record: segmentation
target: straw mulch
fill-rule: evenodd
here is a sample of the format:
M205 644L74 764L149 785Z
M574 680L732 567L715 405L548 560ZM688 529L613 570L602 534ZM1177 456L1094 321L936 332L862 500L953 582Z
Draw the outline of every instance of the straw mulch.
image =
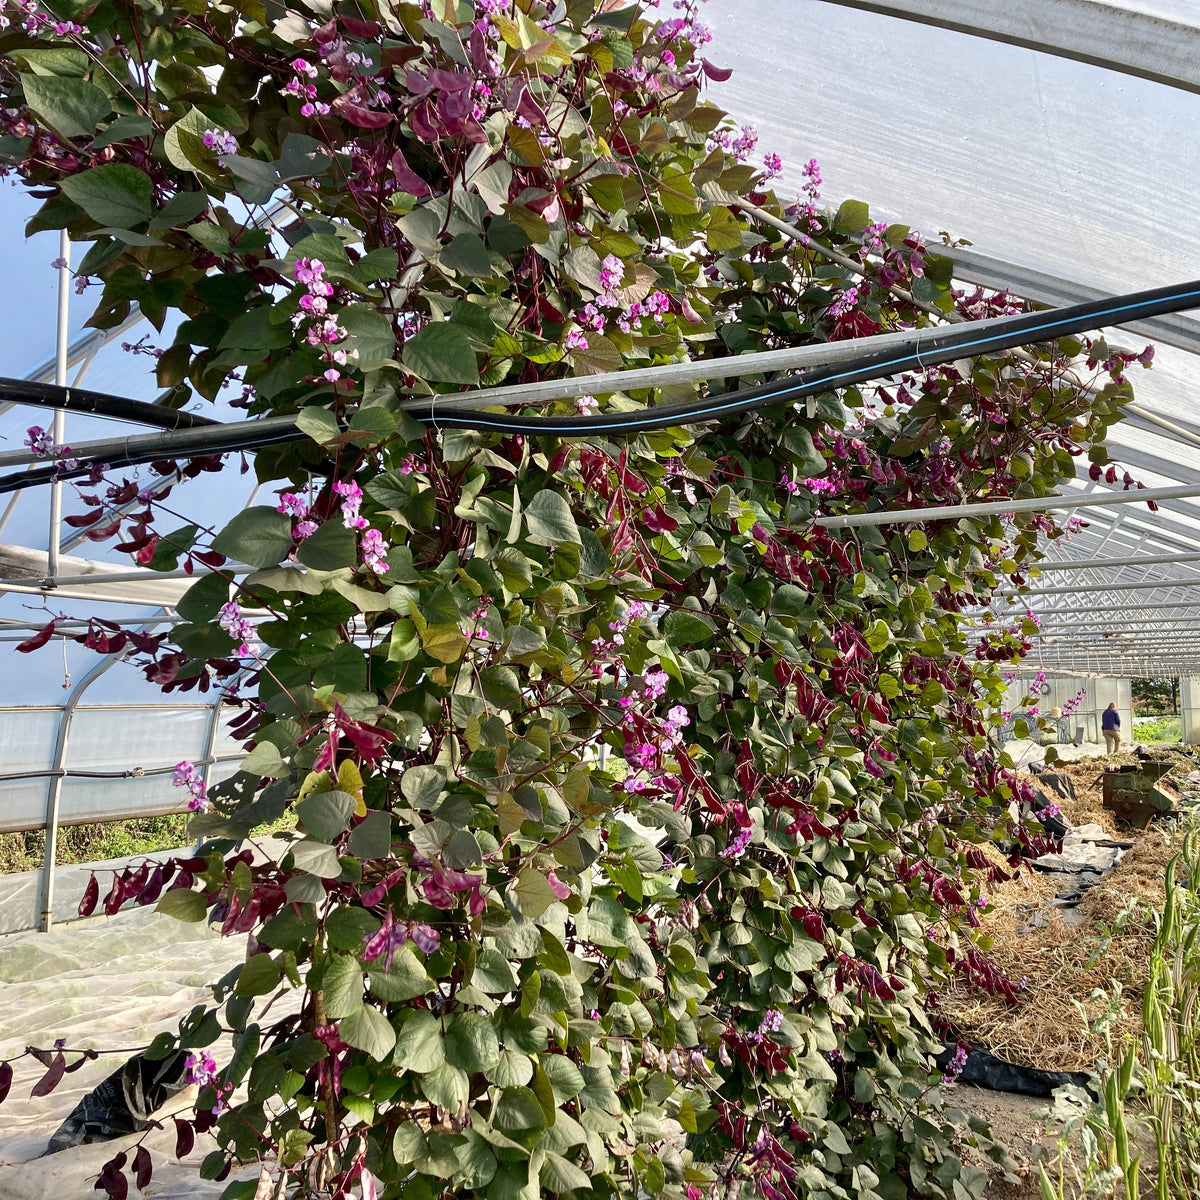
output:
M1062 886L1063 877L1022 870L1014 880L991 889L992 908L983 916L980 934L992 940L987 952L1002 972L1026 985L1016 1006L961 982L946 991L941 1006L969 1044L1017 1064L1047 1070L1088 1070L1119 1053L1126 1035L1141 1034L1140 1011L1154 931L1154 910L1162 910L1165 868L1173 852L1163 829L1118 833L1110 813L1102 807L1100 781L1104 765L1078 764L1061 768L1072 776L1079 800L1057 800L1066 818L1076 825L1094 822L1117 838L1136 842L1100 885L1087 892L1077 911L1083 923L1068 928L1058 911L1044 908ZM1053 914L1043 929L1029 926L1039 909Z

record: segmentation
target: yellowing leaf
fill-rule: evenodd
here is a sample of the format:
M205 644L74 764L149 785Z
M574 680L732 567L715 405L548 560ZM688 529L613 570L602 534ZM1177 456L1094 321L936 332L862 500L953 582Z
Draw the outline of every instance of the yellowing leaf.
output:
M297 799L302 800L310 795L334 790L333 783L328 770L319 772L309 772L301 786Z
M361 817L366 816L367 810L363 797L363 781L360 770L354 762L347 760L340 764L338 774L338 790L353 796L356 802L354 815Z

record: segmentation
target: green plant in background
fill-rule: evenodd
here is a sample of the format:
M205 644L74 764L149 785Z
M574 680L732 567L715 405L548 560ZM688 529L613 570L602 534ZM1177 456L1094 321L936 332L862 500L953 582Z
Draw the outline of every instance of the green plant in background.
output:
M1127 1107L1138 1059L1137 1047L1130 1045L1115 1070L1100 1072L1096 1082L1100 1095L1099 1101L1084 1088L1070 1087L1059 1090L1049 1115L1059 1123L1056 1160L1049 1169L1044 1162L1037 1163L1041 1200L1139 1200L1141 1154L1132 1152L1130 1144L1130 1118Z
M250 938L250 958L218 984L218 1002L149 1048L152 1061L187 1052L200 1094L191 1124L219 1140L201 1173L223 1179L237 1161L262 1161L261 1190L532 1200L542 1193L702 1200L756 1190L768 1199L980 1195L987 1176L953 1148L981 1131L942 1103L929 1055L940 1043L933 993L953 974L1016 998L969 933L989 882L1003 875L978 846L1026 834L1005 816L1022 787L987 738L1007 667L1029 647L1034 621L963 631L958 617L1033 564L1052 518L1025 514L834 534L819 518L881 506L1042 496L1075 474L1075 455L1106 461L1102 438L1132 391L1104 375L1098 395L1065 382L1076 339L811 398L718 427L680 427L619 439L427 429L406 408L470 388L751 352L1007 311L1011 299L952 289L950 264L907 228L876 223L858 200L822 211L815 162L793 206L770 190L778 160L751 165L755 136L702 97L707 32L690 6L670 17L606 2L336 5L64 3L6 29L2 152L44 202L30 229L61 228L90 246L78 273L101 289L92 325L115 327L135 305L170 339L156 365L167 406L230 393L254 416L283 418L288 440L255 455L258 479L276 495L215 530L202 512L168 529L155 493L221 461L157 462L151 489L118 480L85 492L76 521L156 569L203 565L170 635L133 643L97 624L83 638L100 652L139 651L149 678L170 690L226 686L250 750L239 774L208 796L184 763L203 854L115 879L108 905L134 900ZM549 412L630 411L695 395L696 384L610 390L549 406ZM799 225L794 237L750 225L736 199L745 194ZM256 831L290 813L299 822L282 855L254 854ZM1094 341L1087 353L1115 377L1132 359ZM205 1048L231 1031L233 1060L219 1066ZM30 433L65 475L70 456ZM99 1183L119 1195L123 1159Z
M1197 1005L1200 1000L1200 899L1200 868L1196 856L1194 827L1184 835L1181 852L1167 865L1166 899L1150 962L1150 977L1143 1003L1145 1054L1146 1099L1153 1120L1158 1159L1157 1198L1186 1197L1200 1195L1200 1055Z
M1181 742L1182 733L1181 726L1181 717L1169 717L1164 719L1143 722L1135 725L1132 732L1133 740L1137 742L1165 744Z

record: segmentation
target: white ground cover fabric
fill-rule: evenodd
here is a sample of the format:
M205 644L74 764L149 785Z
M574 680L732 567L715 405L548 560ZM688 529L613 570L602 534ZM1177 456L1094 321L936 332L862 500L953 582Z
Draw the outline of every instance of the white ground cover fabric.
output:
M115 1050L67 1076L49 1096L31 1099L30 1090L45 1069L31 1057L16 1063L12 1090L0 1110L0 1200L83 1200L98 1195L93 1186L102 1163L137 1144L137 1135L40 1158L52 1133L82 1097L161 1030L174 1030L180 1017L210 996L210 986L245 956L245 936L223 939L205 924L185 924L149 910L131 910L110 918L99 917L62 927L49 934L27 933L0 938L0 1060L22 1052L25 1046L51 1047L56 1038L65 1038L67 1048ZM151 1132L144 1142L153 1157L154 1177L143 1195L161 1200L215 1199L227 1185L199 1181L198 1164L216 1144L206 1135L197 1137L194 1151L183 1163L174 1159L175 1129L169 1118L164 1129ZM189 1108L196 1092L190 1087L171 1102L163 1112ZM131 1180L130 1196L139 1195Z

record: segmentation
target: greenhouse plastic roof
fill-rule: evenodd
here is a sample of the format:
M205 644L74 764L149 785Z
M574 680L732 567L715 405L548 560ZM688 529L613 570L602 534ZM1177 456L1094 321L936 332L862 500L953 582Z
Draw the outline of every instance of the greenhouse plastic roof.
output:
M760 151L779 151L785 164L780 196L798 189L803 162L819 160L825 200L866 199L874 216L963 242L951 248L960 277L1055 305L1200 278L1200 228L1192 218L1195 179L1200 178L1200 9L1192 0L1110 3L1093 0L896 0L710 0L704 14L714 31L709 57L735 73L711 94L740 121L758 126ZM1152 338L1158 347L1154 368L1133 378L1141 413L1115 430L1114 455L1148 488L1193 485L1198 497L1163 501L1157 514L1141 503L1080 510L1087 526L1055 549L1031 604L1045 625L1029 663L1079 672L1148 675L1200 672L1200 413L1192 401L1200 383L1200 313L1175 315L1109 337L1136 350ZM7 288L0 295L6 335L2 375L53 378L58 235L44 232L25 242L19 233L34 204L16 187L0 190L0 226L7 228ZM140 325L106 341L81 329L86 305L73 303L71 334L82 347L68 380L141 400L155 395L150 358L120 349L145 334L158 345L170 337ZM28 672L29 660L13 653L17 627L47 620L41 596L10 590L1 596L0 670L9 704L61 703L63 678ZM45 553L49 528L46 490L33 489L0 506L0 544ZM189 482L186 507L220 522L253 496L253 477L225 474ZM148 620L170 615L148 591L145 605L96 603L59 592L54 611ZM155 694L126 666L103 674L87 703L145 703ZM0 450L20 448L26 425L46 420L12 408L0 413ZM112 422L71 416L67 441L110 436L122 430ZM92 654L68 642L63 667L77 680L94 660ZM65 540L62 552L128 565L127 557ZM0 545L0 576L12 581L22 573L11 569Z
M1103 4L1092 0L967 0L710 0L705 14L714 31L710 57L735 71L717 98L738 120L758 126L760 149L780 152L785 166L779 195L799 188L802 163L817 158L829 203L852 197L869 202L874 218L909 224L935 241L942 232L971 244L955 251L959 277L1055 305L1200 278L1200 229L1190 219L1200 164L1200 7L1190 0ZM1062 568L1046 571L1029 604L1044 622L1028 664L1082 672L1141 675L1200 674L1200 498L1163 501L1157 514L1141 503L1079 510L1088 526L1050 552ZM1185 314L1149 328L1109 333L1110 341L1138 350L1151 337L1158 347L1153 369L1131 377L1139 405L1177 427L1174 432L1141 418L1128 419L1112 435L1113 454L1148 488L1200 484L1200 314ZM1124 565L1102 568L1071 565L1118 559ZM1079 490L1098 490L1086 477Z

